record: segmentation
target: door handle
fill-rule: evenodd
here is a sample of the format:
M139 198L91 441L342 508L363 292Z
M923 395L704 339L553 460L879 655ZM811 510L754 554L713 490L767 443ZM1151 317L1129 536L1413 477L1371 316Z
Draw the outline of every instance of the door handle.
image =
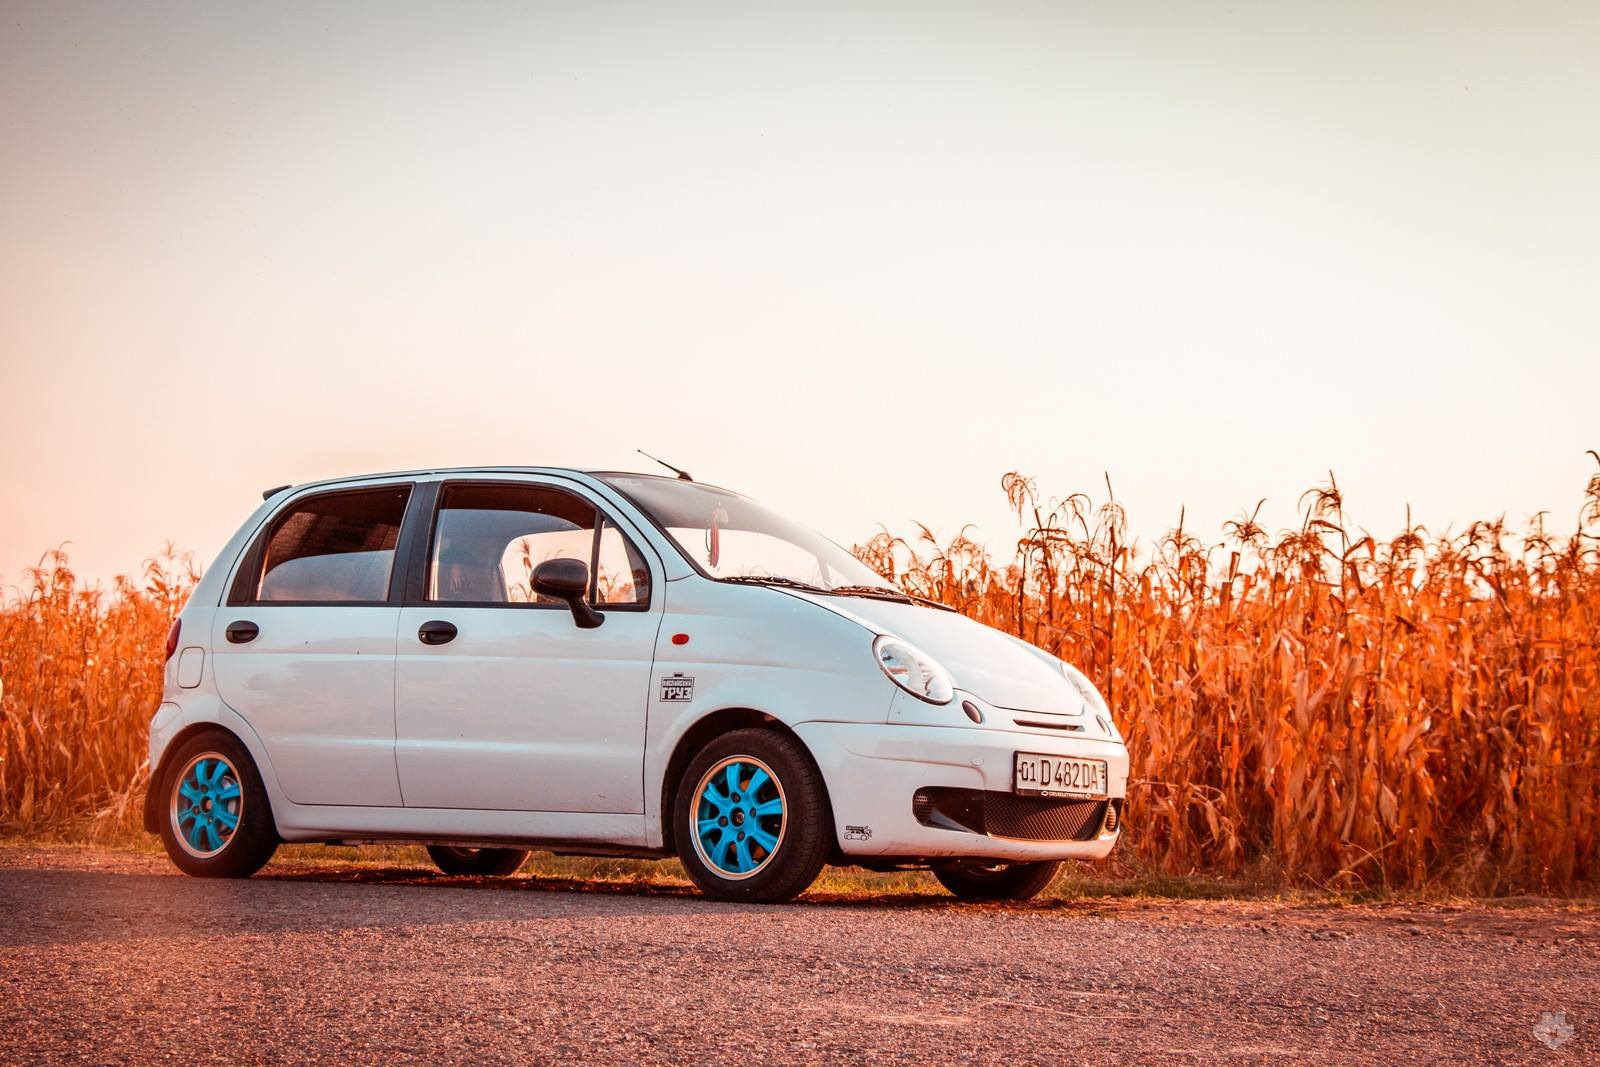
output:
M418 632L418 638L422 643L430 645L440 645L448 643L456 637L458 633L457 627L450 622L435 620L423 623Z
M239 644L247 643L255 639L259 634L259 627L253 622L246 620L238 620L228 625L225 631L226 638L230 643Z

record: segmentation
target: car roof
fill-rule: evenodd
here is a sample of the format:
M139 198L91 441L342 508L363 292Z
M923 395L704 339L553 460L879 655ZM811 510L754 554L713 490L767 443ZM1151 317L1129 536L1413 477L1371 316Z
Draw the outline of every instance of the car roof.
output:
M491 473L532 474L555 474L592 476L600 472L600 468L583 468L513 465L485 465L479 466L437 467L407 470L364 473L283 485L266 491L263 496L269 498L289 489L302 489L393 478L411 478L428 476ZM653 477L646 473L632 476Z

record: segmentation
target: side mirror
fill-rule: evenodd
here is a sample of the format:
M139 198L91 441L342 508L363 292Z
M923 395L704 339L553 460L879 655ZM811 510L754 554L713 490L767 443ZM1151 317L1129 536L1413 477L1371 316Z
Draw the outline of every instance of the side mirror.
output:
M535 593L566 602L578 627L585 629L598 628L604 621L604 616L594 610L585 599L589 583L589 571L586 564L576 559L564 558L545 561L536 567L532 575L532 588Z

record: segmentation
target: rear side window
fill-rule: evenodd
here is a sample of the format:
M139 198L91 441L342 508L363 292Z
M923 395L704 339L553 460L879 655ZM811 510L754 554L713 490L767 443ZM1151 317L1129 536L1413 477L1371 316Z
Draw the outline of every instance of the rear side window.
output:
M646 605L649 600L649 572L636 548L588 502L567 492L540 486L508 484L500 485L450 485L443 490L434 531L427 595L428 600L485 604L559 604L532 591L532 572L548 559L577 558L591 569L590 603L610 605Z
M410 490L407 486L319 495L293 505L276 519L267 540L253 599L262 602L337 603L387 601L399 534Z

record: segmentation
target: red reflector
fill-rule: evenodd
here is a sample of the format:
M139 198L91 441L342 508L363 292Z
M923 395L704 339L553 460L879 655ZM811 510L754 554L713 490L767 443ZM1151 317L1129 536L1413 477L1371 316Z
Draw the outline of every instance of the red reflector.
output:
M179 646L181 630L181 619L174 619L169 631L166 642L165 657L169 661L177 650Z
M671 638L672 643L675 645L683 645L689 642L689 635L686 633L676 633Z

